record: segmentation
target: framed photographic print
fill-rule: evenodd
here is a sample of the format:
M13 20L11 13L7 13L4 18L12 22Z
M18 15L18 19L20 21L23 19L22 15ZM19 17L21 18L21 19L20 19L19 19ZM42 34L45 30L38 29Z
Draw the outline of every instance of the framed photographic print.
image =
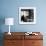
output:
M34 7L19 7L19 24L36 24L36 8Z

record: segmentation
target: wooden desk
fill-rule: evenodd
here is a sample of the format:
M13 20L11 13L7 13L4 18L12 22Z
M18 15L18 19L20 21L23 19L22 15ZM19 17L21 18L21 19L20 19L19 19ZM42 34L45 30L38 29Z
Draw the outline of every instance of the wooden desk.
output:
M4 46L43 46L43 35L39 32L35 32L36 33L39 35L25 35L26 32L11 32L11 35L8 35L6 31L4 34ZM33 33L34 33L34 32L33 32Z

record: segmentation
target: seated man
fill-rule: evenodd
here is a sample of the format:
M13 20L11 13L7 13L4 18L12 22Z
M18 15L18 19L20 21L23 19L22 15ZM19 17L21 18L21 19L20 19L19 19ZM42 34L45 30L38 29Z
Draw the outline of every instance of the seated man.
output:
M21 21L26 22L32 22L33 21L32 17L29 13L29 11L24 11L22 16L21 17Z

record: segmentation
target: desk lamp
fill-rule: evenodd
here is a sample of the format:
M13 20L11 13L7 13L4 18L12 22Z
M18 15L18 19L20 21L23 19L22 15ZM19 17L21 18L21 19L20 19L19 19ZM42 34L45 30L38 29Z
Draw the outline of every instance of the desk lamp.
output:
M14 18L5 18L5 25L9 25L9 30L8 34L11 35L10 30L10 26L13 25L14 25Z

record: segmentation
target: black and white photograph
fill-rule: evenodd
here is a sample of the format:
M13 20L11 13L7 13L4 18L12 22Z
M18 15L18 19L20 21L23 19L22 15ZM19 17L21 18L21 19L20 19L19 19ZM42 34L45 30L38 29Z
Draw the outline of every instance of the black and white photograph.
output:
M22 24L35 24L36 22L36 8L34 7L20 7L19 10L19 23Z

